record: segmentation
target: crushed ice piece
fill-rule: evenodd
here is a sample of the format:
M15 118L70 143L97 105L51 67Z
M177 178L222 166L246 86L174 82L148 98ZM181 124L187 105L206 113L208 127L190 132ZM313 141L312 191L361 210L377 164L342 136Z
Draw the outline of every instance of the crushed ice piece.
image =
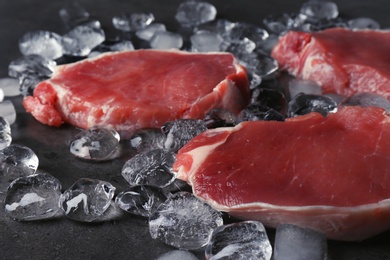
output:
M256 75L257 75L261 78L268 78L272 75L278 70L279 66L277 61L271 57L263 55L259 55L254 53L250 53L246 55L242 55L239 59L239 62L244 66L245 66L249 73ZM257 87L252 85L252 88Z
M93 26L87 25L80 25L75 27L70 31L63 36L64 39L62 43L64 47L64 51L67 55L76 56L84 56L88 55L91 50L100 44L105 40L105 33L101 28L97 28Z
M347 23L348 28L355 30L366 29L375 30L380 29L380 25L378 22L371 18L363 17L359 17L361 18L357 18L349 20Z
M332 19L338 17L339 13L337 5L333 2L329 1L324 1L312 0L305 3L301 6L300 13L304 15L309 19L314 21L324 19Z
M257 44L257 42L265 40L269 36L268 32L264 29L256 26L252 24L241 22L236 22L232 24L225 20L220 20L217 26L218 30L225 39L229 41L241 40L246 38Z
M110 50L113 51L126 51L133 50L135 49L133 43L131 41L127 41L125 40L116 43L110 46Z
M337 18L325 20L324 19L316 21L307 21L306 23L302 23L297 29L302 31L311 32L319 31L324 30L329 28L340 27L348 27L347 25L347 21L339 17L337 17Z
M329 113L333 113L337 111L337 104L334 100L326 96L307 94L300 93L294 97L288 104L288 117L294 117L300 115L304 115L313 112L317 112L325 116Z
M87 21L90 16L89 12L77 1L75 0L69 0L59 11L59 15L62 21L67 28L69 28L74 27L74 26L83 22Z
M263 19L263 23L271 33L278 35L280 35L286 32L291 29L294 25L294 19L289 14L285 13L284 13L280 15L271 15Z
M19 41L19 49L23 55L29 55L33 54L40 55L48 59L54 60L61 57L63 54L63 49L61 43L61 36L55 33L47 31L36 31L32 32L27 32Z
M48 173L42 172L31 175L15 179L8 188L4 202L7 215L16 220L27 221L45 219L50 218L56 215L59 209L59 200L61 193L61 185L59 181Z
M192 191L192 189L190 185L186 182L182 180L178 179L175 179L172 183L165 187L161 189L164 194L170 194L175 193L179 191L188 191L188 192Z
M255 50L256 46L256 44L252 41L247 38L243 38L243 39L231 41L229 42L223 42L221 45L221 50L223 51L232 53L239 61L242 61L247 55L251 53Z
M211 4L207 2L197 1L187 1L181 3L178 8L176 13L175 18L182 26L196 26L205 23L209 22L215 19L217 12L216 7Z
M112 199L116 188L108 182L94 179L82 178L75 183L60 196L60 206L66 216L71 219L82 222L91 222L101 217L110 205Z
M268 107L258 104L251 104L241 111L239 115L240 120L238 121L257 121L261 120L268 121L284 121L285 117L279 112L272 108Z
M203 120L191 119L178 119L180 120L171 121L164 124L161 128L166 137L166 140L164 144L164 148L172 152L176 152L182 147L190 140L197 135L207 130L207 128Z
M238 122L237 116L233 113L227 110L219 108L217 108L208 112L203 119L204 122L208 129L209 128L213 128L222 127L233 126L237 124Z
M203 31L198 31L190 37L191 47L191 51L196 52L217 52L221 50L221 43L223 42L223 38L218 34L214 32L212 32L201 30Z
M251 104L258 104L267 107L272 108L277 111L284 115L286 114L287 110L287 100L284 94L280 91L275 89L267 88L257 88L259 89L255 89L252 93L251 100Z
M386 98L376 94L372 93L357 93L346 99L342 102L342 105L347 106L356 106L367 107L372 106L379 107L385 109L389 114L390 112L390 101Z
M140 153L129 159L124 165L121 172L122 175L131 186L143 185L147 185L162 188L167 186L174 181L175 178L173 173L172 166L175 160L175 155L168 151L161 149L155 149L141 153Z
M265 54L270 55L273 49L278 42L279 40L279 36L273 34L271 35L262 41L257 42L256 45L256 50Z
M13 102L10 100L5 100L1 102L0 103L0 117L1 117L5 118L8 122L9 124L13 124L16 120L16 111Z
M2 183L7 183L15 179L20 177L24 177L35 173L38 167L39 161L38 157L33 150L25 146L12 144L0 151L0 179Z
M188 251L182 250L171 250L157 257L155 260L198 260L198 259L195 255Z
M206 258L215 260L222 259L226 260L231 259L256 259L267 260L271 259L272 253L272 248L263 224L257 221L245 221L217 227L212 233L210 240L205 249Z
M179 192L170 196L152 215L149 219L149 229L152 239L158 239L167 244L181 249L194 250L204 247L209 242L209 237L212 231L219 226L223 225L223 221L221 213L215 210L209 205L196 198L194 195L188 192Z
M162 149L164 148L165 136L160 129L152 128L146 128L144 129L140 129L135 132L130 139L130 146L134 148L139 152L143 152L148 151L154 149Z
M19 89L19 84L18 80L14 78L10 78L6 77L7 78L0 78L0 89L2 90L5 97L9 97L16 96L20 95L21 93Z
M152 49L180 49L183 45L183 38L180 34L167 31L157 31L153 36L150 41L149 43Z
M154 15L151 13L135 13L127 14L123 14L118 16L114 16L112 20L113 26L118 30L126 32L136 31L141 29L152 23L155 19Z
M318 95L322 95L322 89L319 85L312 81L308 80L293 79L289 81L288 85L289 89L290 97L293 98L298 94L300 93Z
M136 36L141 39L146 41L150 41L156 32L159 32L166 31L166 27L164 24L158 23L152 23L136 31Z
M274 253L274 260L323 260L327 259L327 241L325 235L316 231L304 228L299 227L295 225L287 224L282 224L277 227L275 236Z
M70 152L77 157L84 159L98 161L110 160L115 158L119 156L119 142L120 138L118 133L114 130L112 130L101 128L91 128L93 129L84 130L75 136L73 140L70 145Z
M8 122L4 117L0 116L0 150L1 150L7 147L11 144L12 141L11 130L10 124Z
M136 186L125 191L120 193L116 196L115 201L116 205L123 210L130 213L141 216L148 217L157 210L156 209L167 199L164 193L160 189L150 186Z

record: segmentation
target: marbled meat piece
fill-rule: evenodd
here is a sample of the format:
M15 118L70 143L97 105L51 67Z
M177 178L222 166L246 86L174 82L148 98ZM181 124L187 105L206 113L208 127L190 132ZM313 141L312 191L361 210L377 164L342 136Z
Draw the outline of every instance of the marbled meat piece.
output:
M134 131L140 128L159 127L166 122L180 118L202 118L206 113L214 108L223 108L237 113L249 103L249 84L245 70L230 53L193 53L178 51L136 50L137 51L114 52L71 64L58 66L51 79L41 82L36 88L33 96L26 97L23 102L26 111L31 113L40 122L53 126L60 126L64 121L80 128L103 127L115 129L125 138L130 137Z
M187 181L192 187L194 194L207 202L217 210L224 211L238 218L257 220L270 228L282 223L295 224L325 233L329 239L352 241L365 239L380 233L390 228L390 118L382 109L373 107L365 108L350 106L324 117L315 112L302 116L287 119L285 122L271 121L252 121L244 122L234 127L218 128L206 131L193 139L179 151L174 167L177 178Z
M278 61L280 68L286 70L291 74L297 77L314 81L322 87L325 93L336 93L348 96L358 93L370 92L378 94L390 99L390 55L390 31L370 30L352 30L341 28L334 28L318 32L310 33L291 31L281 38L272 51L272 56Z

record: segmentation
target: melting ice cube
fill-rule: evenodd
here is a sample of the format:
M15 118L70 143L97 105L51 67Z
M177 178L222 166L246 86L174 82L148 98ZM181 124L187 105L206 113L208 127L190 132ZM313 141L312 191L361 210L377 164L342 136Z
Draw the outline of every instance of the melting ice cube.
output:
M136 35L141 39L146 41L150 41L156 32L159 32L166 31L166 27L164 24L158 23L152 23L136 31Z
M123 14L118 16L114 16L112 20L113 26L117 29L121 31L129 32L132 31L136 31L152 23L155 19L153 14L151 13L135 13L127 14Z
M309 19L314 20L329 19L336 18L339 14L339 13L337 5L333 2L329 1L324 1L312 0L303 4L300 10L300 13L305 15Z
M183 37L179 34L167 31L157 31L153 36L150 41L150 44L151 48L156 49L179 49L182 47L183 43Z
M33 175L18 178L11 183L7 191L5 201L5 212L11 217L16 220L21 220L25 221L45 219L55 216L59 209L59 200L61 193L61 185L59 181L48 173L41 172Z
M274 260L325 260L327 256L327 241L325 235L316 231L288 224L283 224L278 226L276 230L274 250Z
M110 160L116 158L119 154L119 134L115 130L111 130L102 128L92 128L94 129L84 130L76 135L70 145L70 152L79 158L98 161Z
M182 250L172 250L157 257L155 260L198 260L198 259L195 255L188 251Z
M19 89L19 83L17 79L13 78L0 78L0 90L1 88L3 92L5 97L17 96L21 94L20 90Z
M142 185L147 185L162 188L167 186L175 180L173 173L172 166L175 160L174 154L168 151L161 149L156 149L137 154L128 160L124 165L121 173L128 183L133 186Z
M181 25L186 26L194 26L214 20L216 16L217 12L216 8L211 4L206 2L198 1L187 1L181 3L178 8L176 13L175 18Z
M116 196L115 203L122 209L130 213L141 216L148 217L153 213L154 213L161 203L163 203L167 198L161 190L157 188L149 186L135 186L129 190L122 192Z
M225 225L218 227L212 232L210 240L206 247L206 258L215 260L222 259L226 260L245 259L258 259L267 260L271 259L272 253L272 248L265 229L262 223L255 221L244 221L241 222Z
M10 100L4 100L6 101L0 102L0 117L2 117L6 119L9 123L9 124L13 124L15 122L16 118L16 111L12 101Z
M11 131L10 125L6 119L0 116L0 150L1 150L7 147L11 144L12 140Z
M130 145L138 151L136 152L143 152L155 149L160 149L164 148L165 136L160 129L150 128L148 129L141 129L136 131L132 136L130 140Z
M108 208L114 195L115 187L108 182L92 179L83 178L79 180L63 193L60 198L60 206L66 216L71 219L83 222L91 222L101 217Z
M23 55L28 55L35 54L40 55L48 59L55 60L63 55L63 49L61 43L61 36L55 33L47 31L35 31L33 32L29 32L24 35L19 41L19 49Z
M149 219L149 230L153 239L158 239L167 244L175 247L190 250L199 249L207 244L211 233L214 229L223 224L223 220L221 214L210 206L196 198L193 194L186 192L178 192L168 198Z

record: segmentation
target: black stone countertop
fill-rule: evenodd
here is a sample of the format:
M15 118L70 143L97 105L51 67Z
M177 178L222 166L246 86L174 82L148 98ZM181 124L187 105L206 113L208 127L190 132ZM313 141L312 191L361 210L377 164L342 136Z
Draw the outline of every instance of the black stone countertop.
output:
M31 222L18 222L10 219L0 209L0 259L152 259L163 253L174 249L150 237L146 220L129 214L122 214L104 222L91 224L75 222L61 216L50 220ZM88 177L110 181L119 191L125 187L119 172L129 155L124 154L121 158L106 163L90 163L79 160L70 155L68 147L69 139L79 131L70 126L54 128L40 124L24 111L21 105L21 97L10 98L17 107L17 121L12 125L13 143L26 145L36 152L40 160L40 168L46 170L60 180L65 190L81 177ZM19 38L28 31L47 30L63 34L65 30L58 16L59 9L64 5L65 1L42 0L1 0L0 5L0 77L6 77L9 62L21 56L17 44ZM145 0L80 0L79 2L89 11L92 17L100 20L108 37L114 37L116 33L111 24L111 18L124 12L152 12L156 18L156 22L166 23L168 30L174 31L179 27L173 17L180 0L157 1ZM262 19L271 14L279 14L283 12L297 12L304 1L268 0L242 0L238 1L220 0L211 1L217 7L218 17L236 21L243 21L262 26ZM390 231L361 242L343 242L329 241L329 258L335 260L363 260L390 259ZM390 6L387 0L341 0L336 2L343 18L370 17L376 19L384 28L390 26ZM203 253L197 253L200 259L204 258ZM4 201L4 194L0 194L0 200ZM270 237L273 238L273 231L270 229Z

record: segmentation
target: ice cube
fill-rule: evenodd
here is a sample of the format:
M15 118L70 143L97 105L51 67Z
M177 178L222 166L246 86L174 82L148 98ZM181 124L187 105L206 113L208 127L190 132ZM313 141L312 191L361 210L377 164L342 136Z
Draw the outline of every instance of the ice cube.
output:
M121 174L131 186L143 185L147 185L162 188L167 186L175 180L173 173L172 166L175 160L175 155L168 151L161 149L156 149L137 154L128 160L123 166Z
M118 133L114 130L112 130L101 128L91 128L93 129L84 130L75 136L73 140L70 145L70 152L74 155L80 158L90 160L99 161L110 160L115 158L119 156L119 142L120 138Z
M253 91L252 94L251 100L251 104L258 104L267 107L272 108L277 111L281 113L283 115L285 115L287 111L287 100L284 94L280 91L276 89L266 88L258 88Z
M91 222L101 217L108 208L114 195L115 187L108 182L94 179L82 178L76 182L60 196L60 206L66 216L71 219L82 222Z
M233 126L237 124L237 116L233 113L229 111L224 109L216 108L207 113L203 119L207 128L213 128L220 127Z
M80 25L75 27L70 31L63 36L67 40L63 42L64 52L68 55L81 56L85 56L94 48L100 44L105 40L105 33L101 28L97 28L93 26L87 25Z
M56 66L56 62L39 55L31 54L33 55L28 55L20 58L13 61L9 64L8 72L9 76L16 78L25 75L36 75L48 78L52 75L54 70Z
M285 119L283 115L279 112L272 108L258 104L251 104L241 111L239 115L240 121L257 121L261 120L270 121L284 121Z
M252 24L241 22L235 22L232 27L227 25L229 24L226 24L226 26L225 33L223 34L226 39L230 41L235 40L241 40L245 38L247 38L256 44L257 44L257 42L265 40L269 35L267 31L262 28L256 26Z
M151 13L133 13L129 14L123 13L124 14L118 16L114 16L112 20L113 26L118 30L126 32L135 31L139 30L143 28L152 23L155 19L153 14Z
M11 144L12 140L10 124L8 122L5 118L0 116L0 150L1 150L7 147Z
M74 38L69 37L65 35L65 36L62 37L61 42L62 45L64 50L64 54L75 57L83 57L89 55L91 51L91 48L82 44L80 44L79 40Z
M191 51L198 52L217 52L221 50L221 46L220 46L223 41L223 39L221 36L214 32L204 31L198 31L190 37L191 47Z
M148 217L153 213L154 213L161 203L163 203L167 198L163 192L159 189L154 187L148 186L135 186L130 189L120 193L116 197L115 202L117 206L123 210L133 214Z
M231 259L231 260L242 259L258 259L267 260L271 259L272 253L272 248L263 224L257 221L245 221L226 225L218 227L212 232L210 240L205 249L206 258L215 260L222 259L226 260Z
M203 120L191 119L178 119L180 120L171 121L166 123L162 126L162 130L166 137L166 140L164 144L164 148L172 152L176 152L182 147L191 139L197 135L207 130L207 128Z
M286 32L291 29L294 25L294 19L289 14L285 13L284 13L280 15L270 15L264 19L263 20L264 25L267 27L270 32L276 34L276 35L280 35Z
M316 231L304 228L299 227L295 225L287 224L283 224L278 226L276 230L274 250L274 260L323 260L327 259L327 241L325 235Z
M317 112L325 116L329 113L333 113L337 111L337 103L332 99L328 97L324 96L300 93L293 98L288 104L288 117L293 117L295 116L307 114L311 112Z
M165 136L160 129L153 128L149 128L147 129L141 129L136 131L132 136L130 140L130 145L138 151L136 152L143 152L155 149L162 149L164 148Z
M167 244L181 249L194 250L204 247L209 242L209 237L212 231L219 226L223 225L223 221L221 213L215 210L209 205L196 198L193 194L186 192L179 192L172 195L163 203L160 206L149 219L149 230L153 239L158 239Z
M256 50L265 54L270 55L272 50L279 40L279 36L275 35L270 35L270 36L265 39L265 40L257 42L256 45Z
M197 1L187 1L181 3L178 8L176 13L175 18L182 26L195 26L214 20L216 16L217 12L216 8L211 4L207 2Z
M63 55L63 49L61 43L61 36L53 32L45 31L35 31L33 32L29 32L24 35L19 41L19 49L23 55L28 55L35 54L40 55L48 59L55 60Z
M292 98L293 98L298 94L300 93L318 95L322 95L322 90L321 86L312 81L308 80L307 80L294 79L290 80L288 84L291 99Z
M156 32L159 32L166 31L166 27L164 24L158 23L152 23L136 31L136 36L141 39L146 41L150 41Z
M16 96L20 95L21 93L19 89L19 84L18 80L14 78L10 78L6 77L7 78L0 78L0 88L3 92L5 97L9 97Z
M195 255L188 251L182 250L172 250L157 257L155 260L198 260L198 259Z
M2 102L0 102L0 117L1 117L5 118L8 122L9 124L13 124L16 120L16 111L12 101L10 100L6 100Z
M339 14L338 8L336 4L334 2L328 1L311 0L303 4L300 10L300 13L305 15L308 19L312 20L331 19L336 18Z
M12 181L17 178L27 176L35 173L38 167L39 161L37 156L34 151L27 147L20 145L12 144L7 147L1 150L0 151L0 178L2 183L6 183Z
M256 48L256 44L252 41L247 38L244 38L240 40L236 40L228 42L224 42L221 46L221 50L224 51L229 52L235 55L235 56L239 61L244 60L244 57L251 53Z
M380 107L384 109L389 113L390 113L390 101L386 98L376 94L372 93L359 93L353 95L342 102L342 105L349 106L357 106L366 107L373 106Z
M76 25L86 21L90 16L89 12L77 1L75 0L69 0L59 11L59 15L62 21L67 28L70 28Z
M183 37L179 34L167 31L157 31L153 36L150 41L149 43L152 49L180 49L183 45Z
M4 204L5 204L5 211L12 219L27 221L45 219L50 218L56 215L59 209L59 200L61 193L61 185L59 181L48 173L40 172L39 173L28 176L15 179L8 188Z
M371 18L365 17L359 17L361 18L357 18L349 20L347 23L348 28L356 30L364 29L368 29L375 30L380 29L380 25L378 22Z
M116 43L110 46L110 50L113 51L124 51L133 50L135 49L133 43L131 41L127 41L125 40Z

